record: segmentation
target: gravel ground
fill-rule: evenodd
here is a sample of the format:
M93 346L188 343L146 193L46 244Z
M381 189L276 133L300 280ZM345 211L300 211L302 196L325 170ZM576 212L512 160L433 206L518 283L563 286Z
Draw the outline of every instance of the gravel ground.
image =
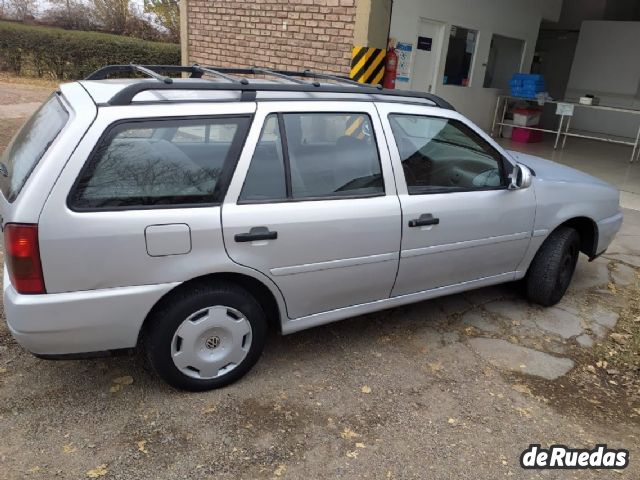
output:
M20 77L15 77L0 72L0 105L18 104L44 101L57 87L57 83L52 81L36 79L27 79Z
M529 478L639 478L640 394L637 365L629 357L610 374L606 361L614 365L620 353L612 346L610 331L626 335L629 328L640 328L639 284L640 256L640 212L626 211L625 224L609 255L590 264L581 260L568 296L557 308L543 310L524 303L517 285L493 287L360 317L285 337L271 336L261 361L243 380L222 390L197 394L174 391L151 374L139 355L99 360L53 362L38 360L20 348L11 337L3 321L0 326L0 478L210 479L261 478L408 478L494 479L500 477ZM616 473L601 471L523 471L519 465L520 453L532 443L559 444L590 449L597 443L631 450L630 467Z

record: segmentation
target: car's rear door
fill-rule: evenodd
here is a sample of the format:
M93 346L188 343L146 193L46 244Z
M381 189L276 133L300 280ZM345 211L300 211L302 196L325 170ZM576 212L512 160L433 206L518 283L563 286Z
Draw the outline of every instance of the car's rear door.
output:
M427 106L380 103L378 107L389 143L403 213L401 258L398 276L392 295L396 296L469 282L488 283L511 280L526 250L532 233L536 201L533 187L520 190L507 190L508 178L512 165L480 130L457 113Z
M256 269L269 276L284 294L288 318L298 318L318 313L388 298L397 272L400 242L400 208L386 144L375 106L367 102L300 102L259 102L254 122L223 205L222 220L225 245L229 256L237 263Z

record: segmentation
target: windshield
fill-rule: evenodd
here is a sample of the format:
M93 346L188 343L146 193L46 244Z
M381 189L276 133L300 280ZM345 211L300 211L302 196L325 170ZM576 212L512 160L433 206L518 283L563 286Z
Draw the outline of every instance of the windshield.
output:
M17 133L7 147L0 161L0 190L9 202L14 201L31 173L51 144L68 121L69 115L62 105L57 95L54 94L43 104Z

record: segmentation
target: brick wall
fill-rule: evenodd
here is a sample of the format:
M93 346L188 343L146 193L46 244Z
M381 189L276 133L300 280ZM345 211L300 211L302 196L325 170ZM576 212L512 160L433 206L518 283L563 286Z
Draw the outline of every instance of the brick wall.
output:
M319 71L348 74L353 43L356 9L355 0L242 0L231 1L187 0L187 48L189 61L205 65L246 67L255 65L278 69L311 69Z

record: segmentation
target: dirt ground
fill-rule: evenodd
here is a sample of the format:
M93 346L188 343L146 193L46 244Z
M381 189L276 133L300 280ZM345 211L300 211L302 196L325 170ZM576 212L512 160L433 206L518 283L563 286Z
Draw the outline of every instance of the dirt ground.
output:
M488 288L360 317L281 338L272 334L262 359L243 380L222 390L196 394L174 391L149 372L140 355L96 360L51 362L36 359L16 344L3 321L0 326L0 478L211 479L298 478L449 479L542 478L640 478L640 375L637 345L640 340L640 212L626 210L623 229L605 257L591 263L581 260L568 295L556 308L544 309L526 304L516 284ZM630 450L630 467L619 471L524 471L519 465L520 453L532 443L588 448L601 443ZM34 102L33 92L16 92L20 85L0 83L0 105L5 98L23 98L20 103ZM2 142L18 122L1 119ZM40 100L49 93L40 88Z

